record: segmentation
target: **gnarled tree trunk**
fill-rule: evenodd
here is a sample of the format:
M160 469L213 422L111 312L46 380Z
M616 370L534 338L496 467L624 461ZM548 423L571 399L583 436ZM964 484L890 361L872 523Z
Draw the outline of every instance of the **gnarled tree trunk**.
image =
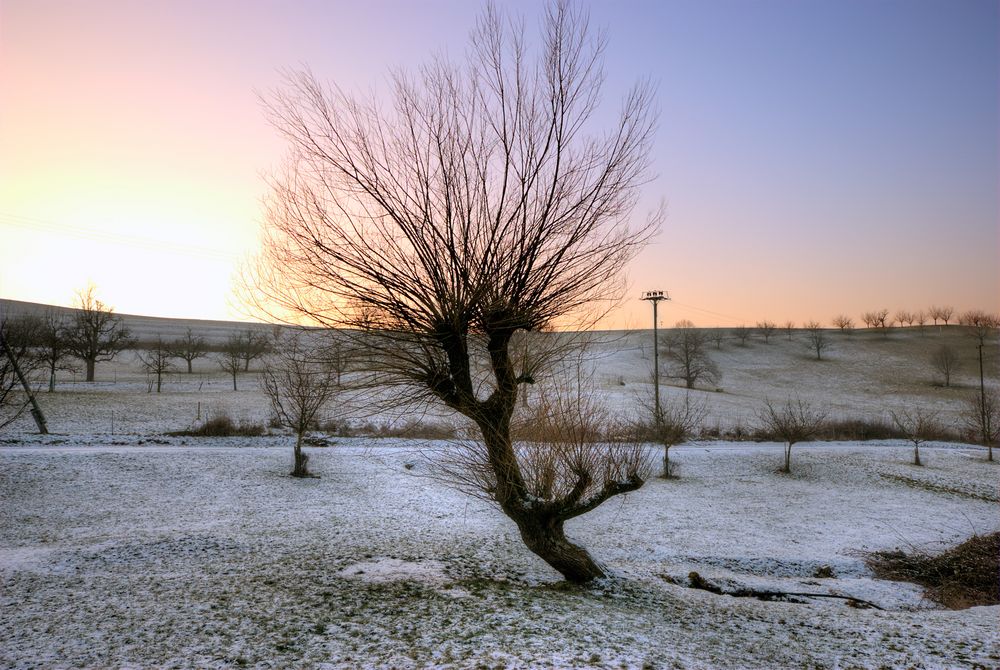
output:
M563 527L564 523L560 518L525 514L515 519L523 541L528 548L561 574L570 582L583 583L606 575L585 549L573 543L566 538Z

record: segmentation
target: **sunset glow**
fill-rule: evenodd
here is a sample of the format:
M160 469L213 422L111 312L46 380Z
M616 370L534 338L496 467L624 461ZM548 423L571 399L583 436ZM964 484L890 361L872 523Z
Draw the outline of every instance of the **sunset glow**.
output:
M658 178L646 186L638 217L665 199L668 215L661 234L630 269L631 297L606 323L607 327L646 326L650 307L637 298L644 289L667 289L675 300L660 307L663 324L686 318L704 326L829 318L879 308L919 310L933 304L1000 310L998 119L998 4L985 2L661 2L589 3L592 21L608 30L606 102L611 109L636 77L657 82L661 117L653 159ZM278 84L281 69L305 67L349 90L381 89L392 67L414 67L438 52L460 60L479 5L460 1L404 2L49 2L5 0L0 5L0 298L65 305L89 282L120 312L187 318L244 318L231 290L241 262L256 251L266 173L280 163L285 146L263 116L258 97ZM536 2L500 2L534 27L540 14Z

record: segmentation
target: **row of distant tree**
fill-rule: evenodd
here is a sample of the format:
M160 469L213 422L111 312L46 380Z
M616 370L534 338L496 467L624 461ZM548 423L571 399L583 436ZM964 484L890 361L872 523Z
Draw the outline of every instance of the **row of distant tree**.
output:
M272 350L274 337L258 329L250 328L231 334L222 345L211 346L206 339L189 328L183 336L172 340L158 339L151 343L141 343L133 334L114 310L96 297L94 289L90 287L77 294L75 311L68 314L50 311L41 315L25 314L4 318L0 326L5 341L10 348L10 355L2 355L7 367L12 368L15 359L26 376L44 370L47 375L49 392L54 391L57 371L77 372L83 367L86 381L94 381L97 363L111 361L125 349L134 349L144 370L155 378L158 392L165 373L175 370L180 362L192 374L194 361L213 356L222 370L232 373L234 380L239 372L249 370L250 364Z

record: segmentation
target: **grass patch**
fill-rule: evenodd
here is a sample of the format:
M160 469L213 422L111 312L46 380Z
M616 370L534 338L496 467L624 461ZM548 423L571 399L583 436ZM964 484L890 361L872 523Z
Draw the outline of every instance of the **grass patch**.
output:
M867 564L879 578L912 582L925 587L927 597L951 609L963 609L976 606L1000 604L1000 532L984 535L975 535L961 544L934 556L918 550L908 553L898 549L871 553L865 559Z

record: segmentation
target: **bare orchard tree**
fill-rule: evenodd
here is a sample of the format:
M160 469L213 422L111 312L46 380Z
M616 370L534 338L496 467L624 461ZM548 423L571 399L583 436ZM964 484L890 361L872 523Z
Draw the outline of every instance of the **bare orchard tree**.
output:
M776 406L767 400L764 407L757 414L760 429L785 442L784 465L781 472L790 473L790 457L792 446L796 443L813 439L821 430L826 418L826 413L815 408L802 399L788 400L782 405Z
M89 286L77 294L75 311L65 332L66 349L74 356L84 362L86 370L86 381L90 382L94 381L96 363L112 360L117 354L133 345L133 339L119 316L115 315L113 309L95 297L95 287Z
M516 333L578 322L585 312L622 296L621 272L659 226L660 212L637 224L631 218L641 187L649 177L649 155L655 122L650 88L639 84L625 97L618 119L606 134L591 135L603 77L603 39L591 37L581 6L563 1L547 9L540 49L528 49L523 29L489 5L472 34L468 64L454 64L440 57L414 76L394 76L391 104L361 99L322 85L309 73L294 74L266 106L272 122L292 146L287 170L275 178L265 220L264 249L251 292L259 305L275 305L270 314L324 326L350 328L377 366L379 385L398 385L397 402L435 401L469 418L481 432L480 462L488 471L490 496L517 526L525 545L571 581L584 582L604 574L587 552L566 538L563 523L643 484L643 470L621 464L564 470L574 481L541 497L531 482L526 452L513 446L509 427L523 378L515 364L512 348Z
M946 344L941 344L933 353L930 359L931 364L940 377L945 387L950 387L952 377L960 370L961 362L957 352L953 348Z
M919 407L912 407L905 409L891 410L890 415L893 425L914 445L914 465L922 466L919 450L920 444L931 439L940 434L941 430L936 412Z
M938 308L938 316L943 322L946 327L952 318L955 312L954 307L948 306Z
M188 375L193 373L193 361L208 356L208 348L204 337L195 335L191 328L187 328L183 336L172 341L169 346L170 352L172 357L181 359L185 361Z
M938 321L941 317L941 308L937 306L931 306L927 311L928 317L932 319L933 325L937 325Z
M853 329L854 325L853 319L851 317L842 314L834 317L832 322L835 327L839 328L841 332L849 332Z
M690 393L685 392L683 398L663 399L657 409L652 398L641 398L639 402L645 416L640 430L650 440L662 446L663 450L661 477L666 479L674 477L674 469L671 464L669 453L672 447L688 441L699 433L707 413L705 400L692 398Z
M806 332L808 347L811 352L815 353L817 360L822 360L822 353L830 348L831 343L824 328L816 321L809 321L804 326Z
M766 345L771 337L774 333L777 327L775 323L767 320L764 320L757 323L756 326L757 331L764 339Z
M795 329L796 325L794 321L789 320L785 322L783 328L785 331L787 340L792 342L792 336Z
M232 334L222 346L216 356L216 360L222 370L230 374L232 378L233 391L237 391L237 379L238 375L243 369L244 358L243 353L244 349L242 339L239 334Z
M309 346L300 335L293 335L283 339L277 353L266 362L261 378L261 386L270 401L272 409L280 424L294 431L296 438L293 453L293 468L291 475L295 477L308 477L307 456L302 449L304 435L317 421L320 413L338 391L337 374L329 368L322 350Z
M265 333L249 328L241 332L237 336L240 347L240 356L243 363L243 371L247 372L252 361L262 358L271 350L271 338Z
M163 376L173 369L174 365L171 359L174 355L172 350L161 338L157 338L156 342L144 350L139 352L138 355L142 367L146 374L155 377L156 393L161 393L162 382Z
M893 318L899 327L908 326L912 326L914 319L913 313L908 310L898 310L895 314Z
M70 353L68 349L67 336L68 320L50 309L41 318L38 329L34 337L34 354L40 363L48 372L48 392L55 392L56 375L57 371L68 371L76 373L77 369L70 360Z
M18 419L30 406L31 401L24 389L19 371L25 380L29 379L38 361L32 354L31 344L33 333L38 325L37 320L27 316L12 316L0 315L0 380L0 429L4 428Z
M731 333L734 338L738 340L740 347L747 347L747 342L752 333L751 329L744 324L733 329Z
M719 328L713 328L709 334L710 339L713 341L717 350L721 350L722 344L725 338L725 333L723 329Z
M924 331L924 326L926 325L928 317L924 310L918 310L914 315L914 321L918 325L921 335Z
M668 378L683 380L687 389L693 389L698 382L713 383L719 378L719 369L711 359L707 350L709 337L705 331L689 327L682 327L678 327L661 336L661 348L667 368L666 374Z
M1000 438L1000 395L994 389L985 389L982 393L978 393L967 398L962 414L962 418L967 430L987 448L987 461L993 461L993 448Z

